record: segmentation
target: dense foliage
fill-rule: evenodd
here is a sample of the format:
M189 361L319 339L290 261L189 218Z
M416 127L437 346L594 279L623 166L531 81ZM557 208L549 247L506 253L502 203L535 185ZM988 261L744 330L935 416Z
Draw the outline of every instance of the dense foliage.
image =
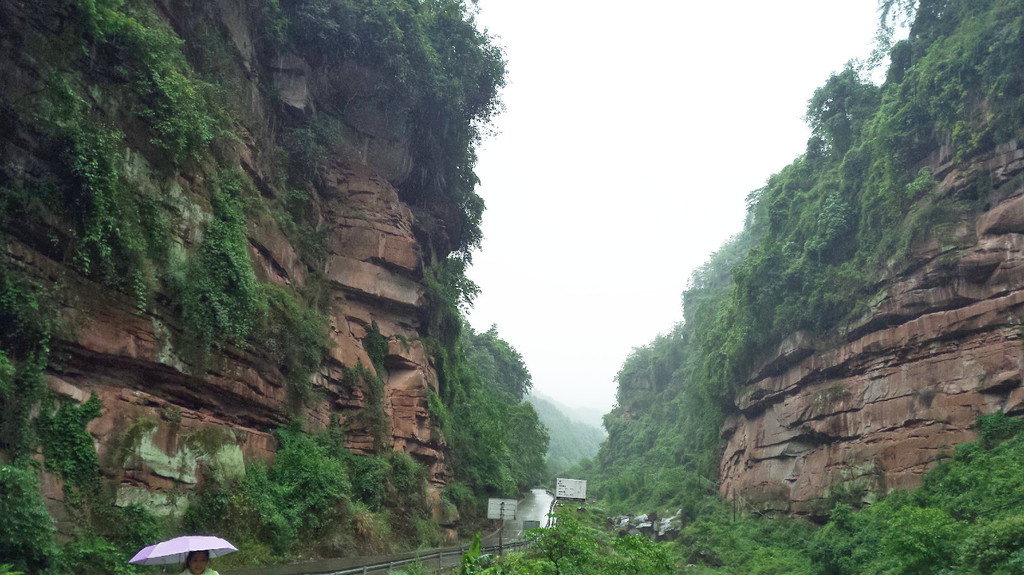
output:
M998 413L978 418L979 440L958 447L925 476L924 486L914 492L894 491L871 506L858 510L840 502L833 507L828 522L823 526L758 512L708 495L698 510L685 521L676 542L656 544L637 536L609 539L603 511L597 508L561 509L555 528L533 532L537 543L524 555L515 554L472 573L600 573L614 564L613 572L646 573L669 572L680 568L687 573L732 573L812 575L903 575L1006 574L1019 572L1024 565L1024 421ZM622 555L627 546L636 554Z
M9 327L0 331L0 447L9 453L12 460L19 462L27 460L34 451L35 439L31 423L31 415L43 395L41 378L50 358L50 342L54 320L52 310L36 283L4 265L0 265L0 324Z
M538 529L528 532L527 536L531 541L531 547L525 553L513 553L497 558L479 555L479 539L463 558L459 575L517 575L521 574L580 575L626 574L647 575L669 574L675 572L675 563L668 544L653 542L642 535L612 536L602 527L603 519L600 509L583 509L575 510L562 508L553 515L554 524L550 528Z
M978 418L979 441L961 446L926 476L924 486L913 493L895 492L874 505L857 511L845 504L835 505L828 523L818 530L807 524L774 517L738 516L722 504L684 527L677 549L684 561L696 565L695 573L736 572L848 575L871 574L997 574L1018 572L1024 564L1024 510L1020 483L1024 476L1024 422L997 414Z
M487 496L510 497L525 489L538 485L544 476L544 457L548 443L548 435L531 404L522 399L532 385L530 375L519 353L498 336L496 327L480 334L464 322L460 329L459 339L451 352L442 352L442 394L434 404L433 415L441 423L440 430L452 446L450 462L454 469L456 482L447 488L450 499L458 504L468 529L484 516ZM460 494L467 487L478 495L474 501Z
M39 491L37 473L23 467L0 465L0 510L5 518L4 536L0 538L0 555L6 563L16 559L21 568L34 568L46 565L50 557L56 553L55 526Z
M0 508L11 521L0 536L0 557L21 569L57 575L100 572L137 573L126 559L144 545L181 531L218 532L232 539L242 550L227 562L238 564L267 562L303 550L335 555L364 551L383 552L402 547L440 544L440 532L431 517L426 470L404 453L391 452L378 456L355 455L344 447L344 433L336 426L321 434L309 435L296 427L277 430L279 447L275 464L249 464L242 479L217 481L215 469L200 491L192 496L183 519L159 521L138 505L118 506L102 490L97 455L85 425L99 413L100 402L94 397L83 405L63 403L53 411L45 411L34 424L43 440L44 467L65 482L65 504L77 526L68 544L57 546L53 521L40 497L37 470L25 465L0 466Z
M43 468L62 481L65 510L74 527L62 545L58 545L54 522L40 494L38 469L30 462L18 459L0 468L0 508L11 521L0 535L0 558L27 572L60 575L111 571L125 575L137 572L126 563L132 553L157 537L159 532L156 518L137 504L117 506L110 495L102 490L100 468L92 437L86 430L86 425L100 414L101 403L95 395L81 405L44 392L46 400L41 402L38 415L30 425L41 446Z
M213 217L207 226L201 243L187 270L182 291L182 318L188 328L187 332L200 348L207 349L217 340L241 345L251 332L255 319L266 312L266 303L260 296L258 285L249 257L244 216L241 207L241 185L235 177L219 183L212 197Z
M682 506L691 514L699 511L705 494L714 492L720 444L718 430L757 362L793 333L822 339L839 330L856 329L857 321L869 311L882 281L901 270L913 248L928 234L944 245L957 245L954 223L982 209L991 196L1019 188L1020 177L995 187L984 171L970 170L954 196L944 196L931 174L929 156L947 145L954 165L966 169L974 155L1020 134L1024 124L1024 53L1020 48L1024 11L1020 0L927 0L916 3L886 2L889 11L913 14L909 37L891 47L891 64L884 84L875 87L851 67L833 76L808 100L807 120L812 132L806 152L751 194L745 228L693 275L683 297L683 323L629 355L618 375L618 407L604 419L610 436L597 458L578 470L592 479L596 492L618 505Z
M359 550L381 553L406 545L437 545L440 541L439 529L430 519L426 470L404 453L391 452L377 456L355 455L344 447L344 432L335 426L324 433L310 435L295 427L277 430L279 449L272 467L259 462L248 465L244 478L235 482L206 485L191 503L184 519L184 527L189 531L221 533L240 543L241 552L229 560L236 564L262 562L302 550L334 555L350 554Z

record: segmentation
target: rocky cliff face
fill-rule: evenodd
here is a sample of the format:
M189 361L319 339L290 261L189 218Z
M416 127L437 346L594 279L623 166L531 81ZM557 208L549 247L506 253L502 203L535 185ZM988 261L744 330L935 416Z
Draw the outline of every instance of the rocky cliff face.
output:
M929 230L930 241L916 249L905 269L881 270L880 297L870 313L830 341L815 341L797 334L790 338L756 372L736 404L739 413L729 418L721 431L727 443L720 465L722 494L741 498L753 506L819 517L829 500L869 500L886 490L916 487L939 455L977 437L972 428L976 416L1001 410L1009 414L1024 414L1022 318L1024 313L1024 178L1024 142L1012 141L969 163L970 168L955 168L946 152L930 159L941 193L953 197L982 182L991 189L983 212L964 216L949 228Z
M184 3L158 1L156 11L185 41L185 51L193 56L203 35L212 34L223 48L220 76L245 117L243 134L222 163L239 165L265 198L285 193L274 181L276 132L342 100L348 103L340 128L344 145L333 152L315 179L312 207L326 246L320 269L308 265L274 218L248 218L247 236L250 259L259 281L297 289L307 288L313 275L324 287L332 348L314 379L310 399L297 408L288 392L285 376L263 348L218 344L202 363L187 359L178 350L183 326L166 293L155 293L141 310L137 301L86 278L55 245L69 232L67 221L9 222L4 232L7 265L55 292L59 330L51 343L55 356L44 376L47 388L83 403L94 392L103 402L102 416L90 423L105 475L117 486L119 502L144 502L156 512L174 513L183 500L173 494L197 486L208 472L239 474L247 461L274 459L275 443L269 432L299 415L311 429L324 429L335 419L345 430L349 448L368 453L376 442L407 452L429 469L432 483L445 483L444 441L433 432L427 407L429 391L437 391L437 376L424 345L426 308L423 271L431 255L414 234L416 220L395 191L412 166L407 142L372 98L373 75L354 64L316 70L294 53L263 55L256 49L262 33L252 15L259 12L245 0ZM60 2L29 3L6 0L0 2L0 87L5 101L0 157L4 165L38 179L65 172L48 139L21 123L17 103L31 100L48 72L40 63L64 29L69 14ZM114 100L100 99L94 104L124 132L129 145L125 170L135 190L155 197L160 210L175 217L172 251L194 250L211 209L205 163L173 173L159 167L160 153L149 145L146 129ZM367 381L351 375L357 365L376 373L362 339L377 331L387 339L381 399L386 428L380 438L369 423ZM48 496L60 499L59 481L49 475Z

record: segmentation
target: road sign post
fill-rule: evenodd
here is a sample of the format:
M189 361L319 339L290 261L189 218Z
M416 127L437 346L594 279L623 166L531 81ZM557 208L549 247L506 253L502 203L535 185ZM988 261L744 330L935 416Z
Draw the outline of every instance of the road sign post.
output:
M499 555L503 555L503 543L504 519L516 519L518 502L514 499L504 499L490 498L488 501L488 510L487 519L499 519Z
M490 498L488 501L488 507L487 518L499 520L502 519L516 519L518 502L514 499L504 499Z
M586 480L560 478L556 478L556 500L565 500L586 501Z

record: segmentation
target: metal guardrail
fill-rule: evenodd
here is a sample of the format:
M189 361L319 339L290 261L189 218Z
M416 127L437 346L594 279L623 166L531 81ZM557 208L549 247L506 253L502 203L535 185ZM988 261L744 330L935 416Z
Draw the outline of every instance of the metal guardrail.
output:
M383 571L387 572L401 567L418 563L422 564L437 560L439 564L438 570L447 568L442 565L445 557L460 556L469 551L469 546L457 548L442 549L426 554L417 553L414 557L367 565L336 571L311 573L307 575L364 575ZM528 546L532 543L528 540L520 540L503 545L504 549L515 549ZM499 546L481 547L481 553L492 553L499 551Z
M297 566L293 565L288 569L288 573L307 575L365 575L390 571L418 563L435 573L457 567L457 563L452 565L444 566L445 558L464 555L469 549L468 545L457 547L437 549L432 551L407 553L393 559L339 569L331 569L325 570L312 565L308 571L295 571ZM528 540L519 540L507 543L502 546L505 550L517 549L529 546L532 542ZM495 545L480 548L482 553L495 553L499 550L499 546ZM236 572L241 573L246 571L230 570L225 569L221 572L229 575ZM436 562L436 567L427 565Z

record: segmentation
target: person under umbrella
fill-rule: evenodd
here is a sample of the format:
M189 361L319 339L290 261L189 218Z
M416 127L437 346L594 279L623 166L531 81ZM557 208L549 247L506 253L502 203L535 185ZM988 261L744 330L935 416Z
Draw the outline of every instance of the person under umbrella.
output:
M190 535L178 537L167 541L148 546L138 552L128 563L140 565L180 564L184 561L184 569L181 575L218 575L215 571L209 568L208 563L211 558L218 557L238 550L232 544L222 538L211 536Z
M185 560L184 569L180 575L220 575L208 566L210 559L208 551L202 551L193 551L189 552Z

